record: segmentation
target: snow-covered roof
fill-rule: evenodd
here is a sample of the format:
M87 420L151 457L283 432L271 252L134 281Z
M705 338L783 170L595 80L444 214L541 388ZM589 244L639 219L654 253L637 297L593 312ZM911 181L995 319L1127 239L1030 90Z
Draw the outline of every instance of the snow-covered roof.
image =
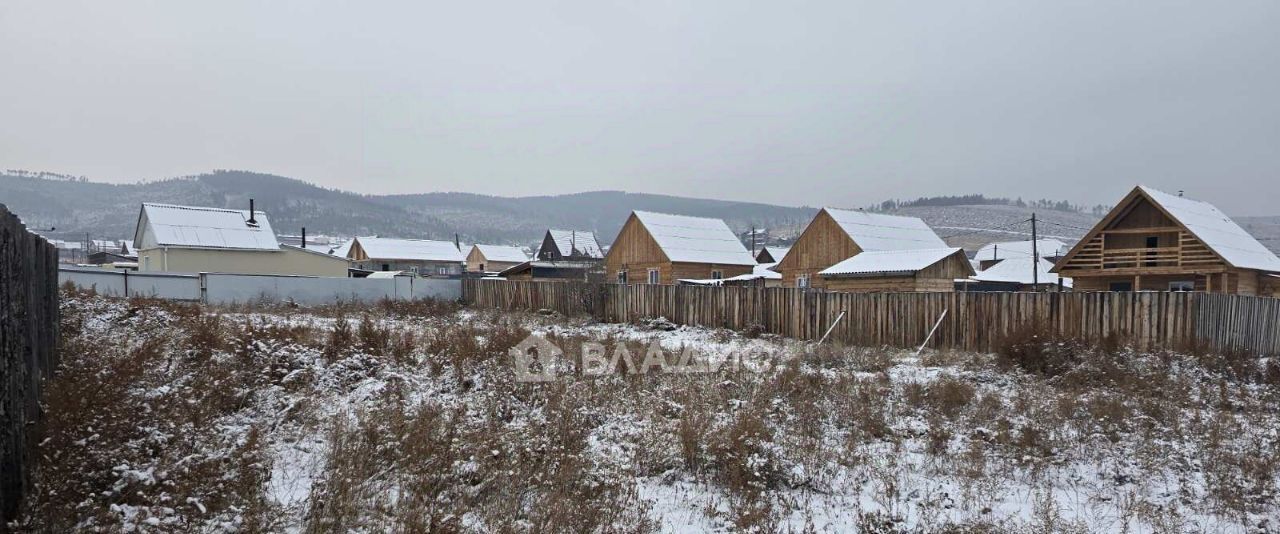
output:
M491 245L477 244L473 247L479 250L486 260L490 261L507 262L524 262L529 260L528 256L522 248L511 246Z
M548 229L548 231L560 252L561 256L584 256L594 258L603 258L604 254L594 233L586 231ZM577 253L573 254L576 249Z
M723 279L727 281L746 281L758 279L775 280L781 280L782 276L779 272L770 269L778 264L775 262L768 263L758 264L753 267L752 273L740 275Z
M1033 283L1032 263L1029 255L1024 257L1007 259L993 266L970 277L973 281L1015 283L1029 285ZM1055 265L1042 257L1036 265L1038 273L1038 283L1056 285L1060 277L1056 274L1049 271ZM1071 278L1064 278L1064 287L1071 287Z
M152 247L165 247L279 251L279 245L266 214L260 211L256 212L255 223L249 223L250 213L245 210L144 203L139 217L140 225L133 240L141 246Z
M858 276L881 275L909 275L926 268L960 251L960 248L933 248L927 249L861 252L818 273L822 276Z
M770 257L774 259L776 262L782 260L789 251L791 247L771 246L762 247L761 251L767 251Z
M1032 254L1032 240L1016 241L991 243L981 247L975 255L973 259L982 260L1004 259L1016 257L1029 258ZM1041 258L1065 255L1071 247L1057 239L1037 239L1036 244L1036 251Z
M633 213L648 231L671 262L702 263L737 265L755 265L756 262L750 253L724 221L718 219L635 211Z
M411 277L416 275L412 273L404 271L376 271L367 275L366 278L373 279L387 279L402 276L407 276Z
M334 255L338 256L347 257L353 243L354 243L354 239L348 239L333 247L329 252Z
M1202 242L1234 267L1267 271L1280 272L1280 259L1241 227L1214 206L1208 203L1170 194L1145 186L1138 186L1144 193Z
M370 259L387 260L404 260L458 262L465 261L464 257L451 241L370 237L358 237L354 238Z
M870 213L858 210L848 210L832 208L823 208L863 251L908 250L945 248L947 244L920 218Z

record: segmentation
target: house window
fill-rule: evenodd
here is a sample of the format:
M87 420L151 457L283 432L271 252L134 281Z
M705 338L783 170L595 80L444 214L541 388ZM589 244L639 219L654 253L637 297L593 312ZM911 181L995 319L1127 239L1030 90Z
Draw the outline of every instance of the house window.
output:
M797 276L796 283L796 287L801 288L806 288L810 287L810 275L806 274L802 274Z
M385 264L385 263L381 265L381 270L385 272L386 271L390 271L390 264Z
M1187 292L1194 291L1194 281L1173 281L1169 283L1169 291L1176 292Z
M648 284L659 284L659 271L656 269L648 269Z
M480 263L479 266L479 271L481 272L485 272L485 265L484 263Z
M437 274L442 275L449 275L450 273L450 268L447 266L438 266L437 270Z
M711 278L714 280L719 280L723 279L723 272L720 270L713 270L711 273Z
M143 266L144 270L151 270L151 257L149 256L144 256L143 261Z
M1111 282L1109 285L1109 291L1116 292L1122 292L1133 291L1133 287L1132 282Z
M419 267L415 266L409 269L411 273L415 274L415 275L419 273Z
M627 271L623 270L622 271L618 271L617 276L617 282L621 284L627 284Z

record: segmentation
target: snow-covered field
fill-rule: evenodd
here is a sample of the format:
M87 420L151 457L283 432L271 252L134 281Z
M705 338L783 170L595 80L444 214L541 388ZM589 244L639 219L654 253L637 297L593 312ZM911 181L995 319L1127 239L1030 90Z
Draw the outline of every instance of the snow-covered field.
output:
M577 318L475 311L446 305L392 305L304 310L227 310L73 295L64 300L64 367L51 384L36 487L17 530L265 531L688 532L720 531L871 532L927 531L1262 532L1280 530L1280 364L1240 355L1135 354L1121 348L1090 350L1068 343L1023 339L999 355L829 347L718 330L598 324ZM507 350L534 331L569 351L589 340L608 349L626 345L638 363L654 341L674 358L686 349L716 362L745 349L772 357L716 372L557 377L553 382L518 382Z

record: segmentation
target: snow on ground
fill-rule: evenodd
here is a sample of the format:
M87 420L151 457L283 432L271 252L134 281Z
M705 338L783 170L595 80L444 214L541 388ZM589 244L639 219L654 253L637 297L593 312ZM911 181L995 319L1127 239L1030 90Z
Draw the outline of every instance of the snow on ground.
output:
M998 531L1263 532L1279 528L1276 486L1280 480L1279 369L1274 361L1117 352L1102 355L1064 346L1050 347L1040 358L1067 357L1071 364L1045 375L1002 364L992 355L830 347L714 329L675 327L660 320L640 325L599 324L583 319L445 308L416 313L374 307L348 310L214 310L77 295L65 300L66 370L53 382L45 463L21 528L36 530L357 531L452 529L471 531L603 530L814 532L940 530L948 526ZM549 383L517 383L507 349L532 332L567 346L591 340L612 350L625 342L639 362L652 342L674 355L690 350L721 364L743 352L771 355L739 368L700 373L560 377ZM97 382L120 391L103 397L85 388Z

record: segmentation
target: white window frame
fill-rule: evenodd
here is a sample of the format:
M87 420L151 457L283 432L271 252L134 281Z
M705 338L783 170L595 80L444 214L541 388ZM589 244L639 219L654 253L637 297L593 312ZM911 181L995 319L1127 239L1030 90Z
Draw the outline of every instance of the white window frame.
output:
M1172 292L1191 292L1195 290L1195 282L1188 280L1169 281L1168 289Z
M660 273L658 269L648 269L647 274L647 283L653 285L660 284Z
M796 288L806 288L810 287L810 274L799 274L796 279Z
M628 277L627 270L621 270L617 272L616 282L620 284L628 284Z

